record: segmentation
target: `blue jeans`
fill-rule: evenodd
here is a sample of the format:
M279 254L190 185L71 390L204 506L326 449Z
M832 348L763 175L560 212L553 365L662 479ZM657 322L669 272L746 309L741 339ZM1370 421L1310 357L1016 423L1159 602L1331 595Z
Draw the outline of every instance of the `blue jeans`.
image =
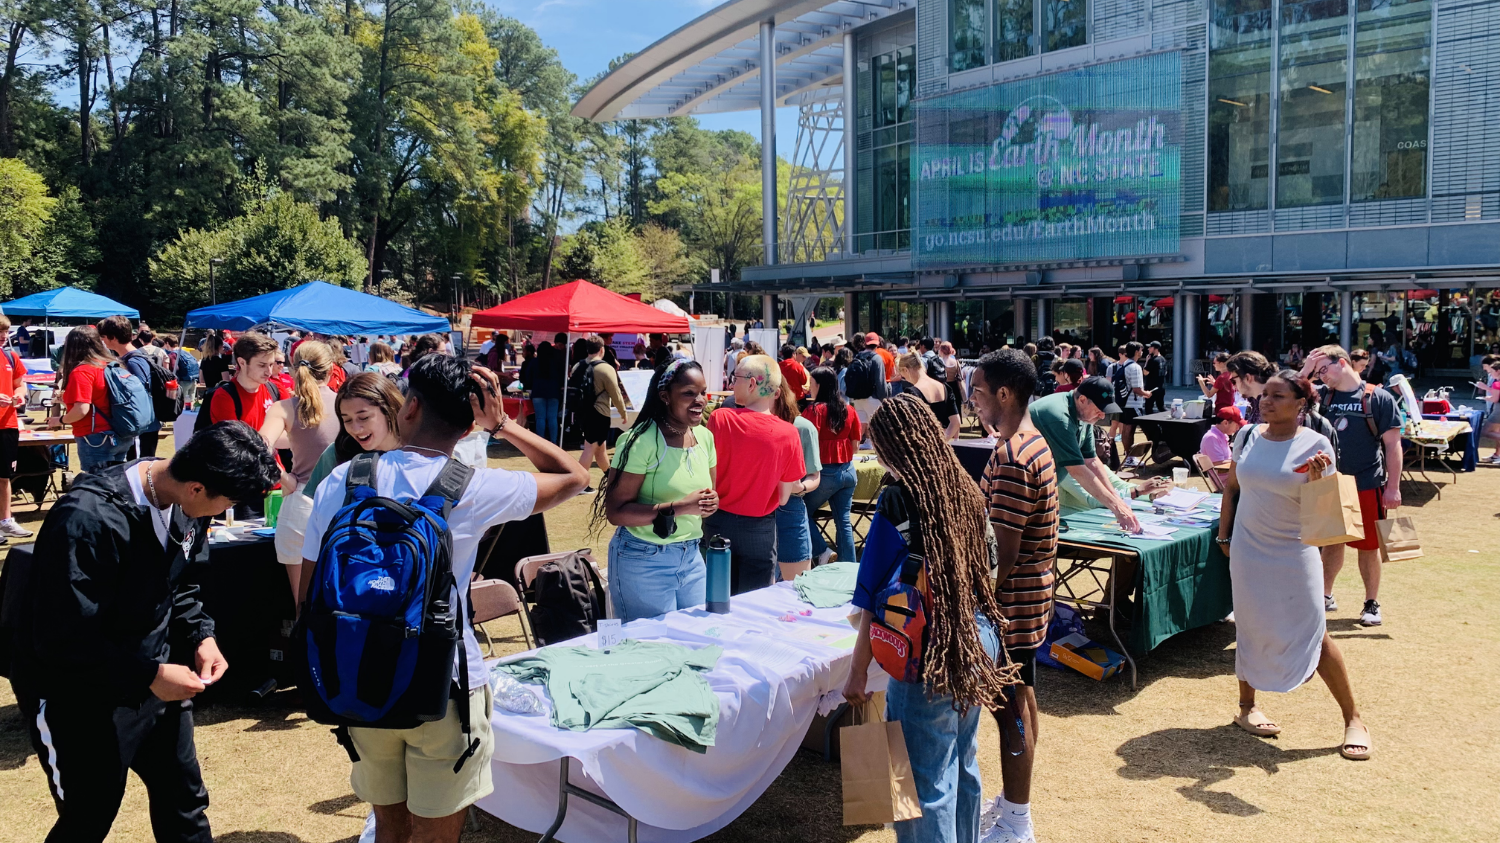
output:
M887 685L887 720L901 722L923 816L894 824L898 843L976 843L979 839L982 802L982 785L977 758L977 734L981 708L975 707L962 714L954 710L951 696L928 699L924 683L911 683L892 679ZM993 658L998 656L1000 642L987 618L980 616L978 620L983 648Z
M806 561L812 558L812 548L806 506L802 497L794 496L776 510L777 542L777 563L792 563ZM780 579L778 567L777 579Z
M660 545L637 538L621 526L610 541L608 575L610 595L616 616L624 622L663 615L669 612L704 604L706 597L706 570L697 539Z
M560 407L561 400L557 398L533 398L533 404L536 416L535 427L535 432L544 439L553 442L557 441Z
M813 517L824 502L830 502L836 531L837 561L856 562L854 533L851 522L851 512L854 492L857 484L857 476L853 463L825 465L821 473L819 486L805 497L811 531L812 550L815 557L824 553L829 548L821 532L812 522Z
M118 439L113 432L101 432L75 438L78 448L81 471L88 473L96 473L100 470L109 466L126 462L129 453L136 443L136 438Z

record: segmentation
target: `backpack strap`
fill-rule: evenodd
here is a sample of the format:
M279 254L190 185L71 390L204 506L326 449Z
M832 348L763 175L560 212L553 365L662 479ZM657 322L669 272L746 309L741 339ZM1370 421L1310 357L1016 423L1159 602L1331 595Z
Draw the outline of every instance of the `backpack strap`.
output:
M460 501L474 475L474 469L450 457L440 473L422 497L435 496L443 498L444 502L442 514L446 522L452 508Z
M1371 398L1372 392L1368 390L1362 390L1361 395L1362 413L1372 437L1378 441L1380 437L1373 415L1371 407Z
M350 462L346 482L345 506L352 502L355 491L362 487L375 488L375 476L379 458L379 454L367 451L356 455Z

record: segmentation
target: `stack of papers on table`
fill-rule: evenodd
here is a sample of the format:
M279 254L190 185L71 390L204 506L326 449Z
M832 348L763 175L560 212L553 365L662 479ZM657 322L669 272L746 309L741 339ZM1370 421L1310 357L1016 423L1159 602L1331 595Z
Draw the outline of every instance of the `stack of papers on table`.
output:
M1166 494L1156 498L1152 502L1153 506L1173 510L1192 510L1205 503L1209 497L1209 493L1182 489L1174 489Z

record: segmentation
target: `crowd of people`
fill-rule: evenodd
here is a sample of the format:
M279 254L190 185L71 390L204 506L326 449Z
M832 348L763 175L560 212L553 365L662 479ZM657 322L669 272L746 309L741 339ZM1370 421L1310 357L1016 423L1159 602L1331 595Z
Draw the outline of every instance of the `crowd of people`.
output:
M506 440L531 461L534 473L475 467L444 513L455 583L468 583L483 532L591 492L590 466L603 470L591 512L596 527L610 526L608 588L615 616L627 622L704 604L706 541L729 540L732 594L747 593L832 561L857 563L857 637L845 699L865 702L872 663L889 673L885 716L902 723L923 816L895 824L898 841L1034 843L1030 798L1038 735L1036 662L1053 614L1054 569L1063 514L1103 507L1131 534L1141 529L1131 501L1164 493L1170 484L1124 480L1110 468L1117 440L1128 452L1136 415L1163 407L1165 367L1159 346L1128 343L1114 355L1048 340L987 353L964 372L950 343L929 338L888 342L872 332L810 350L785 344L772 355L756 343L726 337L729 398L711 412L707 373L681 348L653 335L634 356L653 367L644 402L624 432L613 432L612 417L631 418L617 369L626 368L604 335L515 344L497 331L474 363L453 354L446 337L340 338L296 334L284 343L257 331L206 337L201 360L114 317L68 333L59 370L59 391L85 473L44 522L35 547L34 615L17 642L12 677L60 814L51 840L104 840L132 768L146 778L159 831L175 839L208 841L207 798L192 746L191 700L226 669L183 565L205 553L210 519L232 506L254 508L276 487L282 499L274 544L299 607L318 589L319 560L354 483L395 499L417 499L441 487L458 444L473 433ZM1381 623L1374 522L1399 504L1400 420L1391 394L1363 383L1356 355L1332 345L1307 353L1300 370L1278 369L1254 351L1222 356L1202 386L1215 421L1203 442L1226 487L1217 540L1232 570L1240 728L1263 737L1281 729L1258 705L1256 692L1288 692L1318 673L1342 708L1342 755L1363 760L1373 752L1340 651L1325 629L1344 549L1302 546L1296 518L1302 484L1334 469L1356 477L1369 541L1354 543L1366 592L1362 622ZM472 629L464 624L447 717L410 729L347 729L355 794L374 807L378 839L457 840L467 807L492 789L489 679ZM170 460L154 460L161 418L132 422L129 436L112 427L111 382L123 371L149 387L167 372L175 401L199 404L195 432ZM860 450L871 451L886 474L860 554L850 519ZM995 444L977 485L951 448L967 405ZM1003 792L986 805L977 760L980 709L997 718ZM922 642L894 668L883 644L916 593L925 620ZM498 395L514 379L531 391L534 431L508 418ZM66 679L92 670L110 678L106 696L84 699ZM22 396L24 367L7 354L15 394L0 397L0 458L6 445L4 409ZM583 439L577 458L560 447L564 424ZM825 503L833 516L831 545L815 522Z

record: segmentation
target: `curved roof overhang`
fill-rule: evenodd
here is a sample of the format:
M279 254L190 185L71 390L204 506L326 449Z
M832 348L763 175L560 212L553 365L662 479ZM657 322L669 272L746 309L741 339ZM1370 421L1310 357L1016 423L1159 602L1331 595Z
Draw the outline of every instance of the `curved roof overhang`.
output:
M824 87L842 84L843 33L915 6L913 0L729 0L646 48L593 85L575 105L573 115L598 122L625 119L645 119L758 109L759 105L760 63L759 24L767 20L776 21L776 104L798 104L803 97Z

